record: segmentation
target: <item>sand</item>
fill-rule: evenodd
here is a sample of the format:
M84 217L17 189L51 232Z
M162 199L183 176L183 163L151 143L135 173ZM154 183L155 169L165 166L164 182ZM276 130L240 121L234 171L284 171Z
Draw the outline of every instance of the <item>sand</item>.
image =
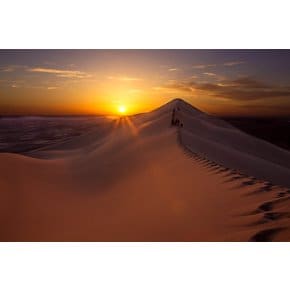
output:
M171 102L151 112L114 120L104 119L103 123L96 131L76 138L71 141L34 151L28 156L13 154L0 154L0 241L290 241L289 219L290 215L290 153L271 144L253 137L242 132L223 121L205 114L179 99ZM170 126L173 108L183 127Z

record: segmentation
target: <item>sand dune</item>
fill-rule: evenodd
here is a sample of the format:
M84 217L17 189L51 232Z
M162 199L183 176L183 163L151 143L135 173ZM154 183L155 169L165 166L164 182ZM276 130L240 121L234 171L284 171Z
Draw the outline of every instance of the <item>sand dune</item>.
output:
M290 241L289 223L290 219L290 153L266 142L245 134L227 123L203 113L181 100L175 100L151 112L114 120L104 119L96 131L76 138L70 141L31 152L29 157L13 154L0 154L0 241L269 241ZM183 127L170 126L173 108Z

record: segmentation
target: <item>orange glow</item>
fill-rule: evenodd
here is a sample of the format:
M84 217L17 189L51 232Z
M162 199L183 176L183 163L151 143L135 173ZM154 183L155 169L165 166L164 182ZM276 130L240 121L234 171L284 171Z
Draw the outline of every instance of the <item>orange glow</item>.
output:
M204 112L215 115L228 116L289 116L289 89L287 76L290 59L287 53L278 51L255 52L263 62L271 67L267 77L262 69L258 72L260 62L252 63L256 58L250 56L250 53L224 51L180 50L42 50L25 53L21 50L17 50L0 59L0 115L90 115L127 116L150 111L176 98L181 98ZM277 66L279 61L281 77L272 73ZM231 59L235 54L238 59Z

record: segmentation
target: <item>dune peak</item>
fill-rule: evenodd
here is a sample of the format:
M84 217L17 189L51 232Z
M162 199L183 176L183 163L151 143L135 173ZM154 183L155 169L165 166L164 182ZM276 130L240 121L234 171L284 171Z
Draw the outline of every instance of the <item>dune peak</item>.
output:
M183 99L181 98L176 98L166 103L158 108L157 110L169 109L173 109L174 108L178 109L182 111L187 110L187 111L189 110L193 112L197 112L201 114L207 115L206 113L200 110Z

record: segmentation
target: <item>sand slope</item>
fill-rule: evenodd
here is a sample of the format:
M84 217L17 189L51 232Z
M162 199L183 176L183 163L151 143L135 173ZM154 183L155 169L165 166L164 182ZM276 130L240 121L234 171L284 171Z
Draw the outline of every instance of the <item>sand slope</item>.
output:
M0 154L0 240L5 241L227 241L290 240L289 221L290 214L289 167L290 161L289 152L245 134L224 122L200 112L181 100L175 100L152 112L105 122L96 132L77 138L69 142L30 153L30 157L13 154ZM174 107L177 111L177 116L185 125L181 128L170 127L171 115Z

